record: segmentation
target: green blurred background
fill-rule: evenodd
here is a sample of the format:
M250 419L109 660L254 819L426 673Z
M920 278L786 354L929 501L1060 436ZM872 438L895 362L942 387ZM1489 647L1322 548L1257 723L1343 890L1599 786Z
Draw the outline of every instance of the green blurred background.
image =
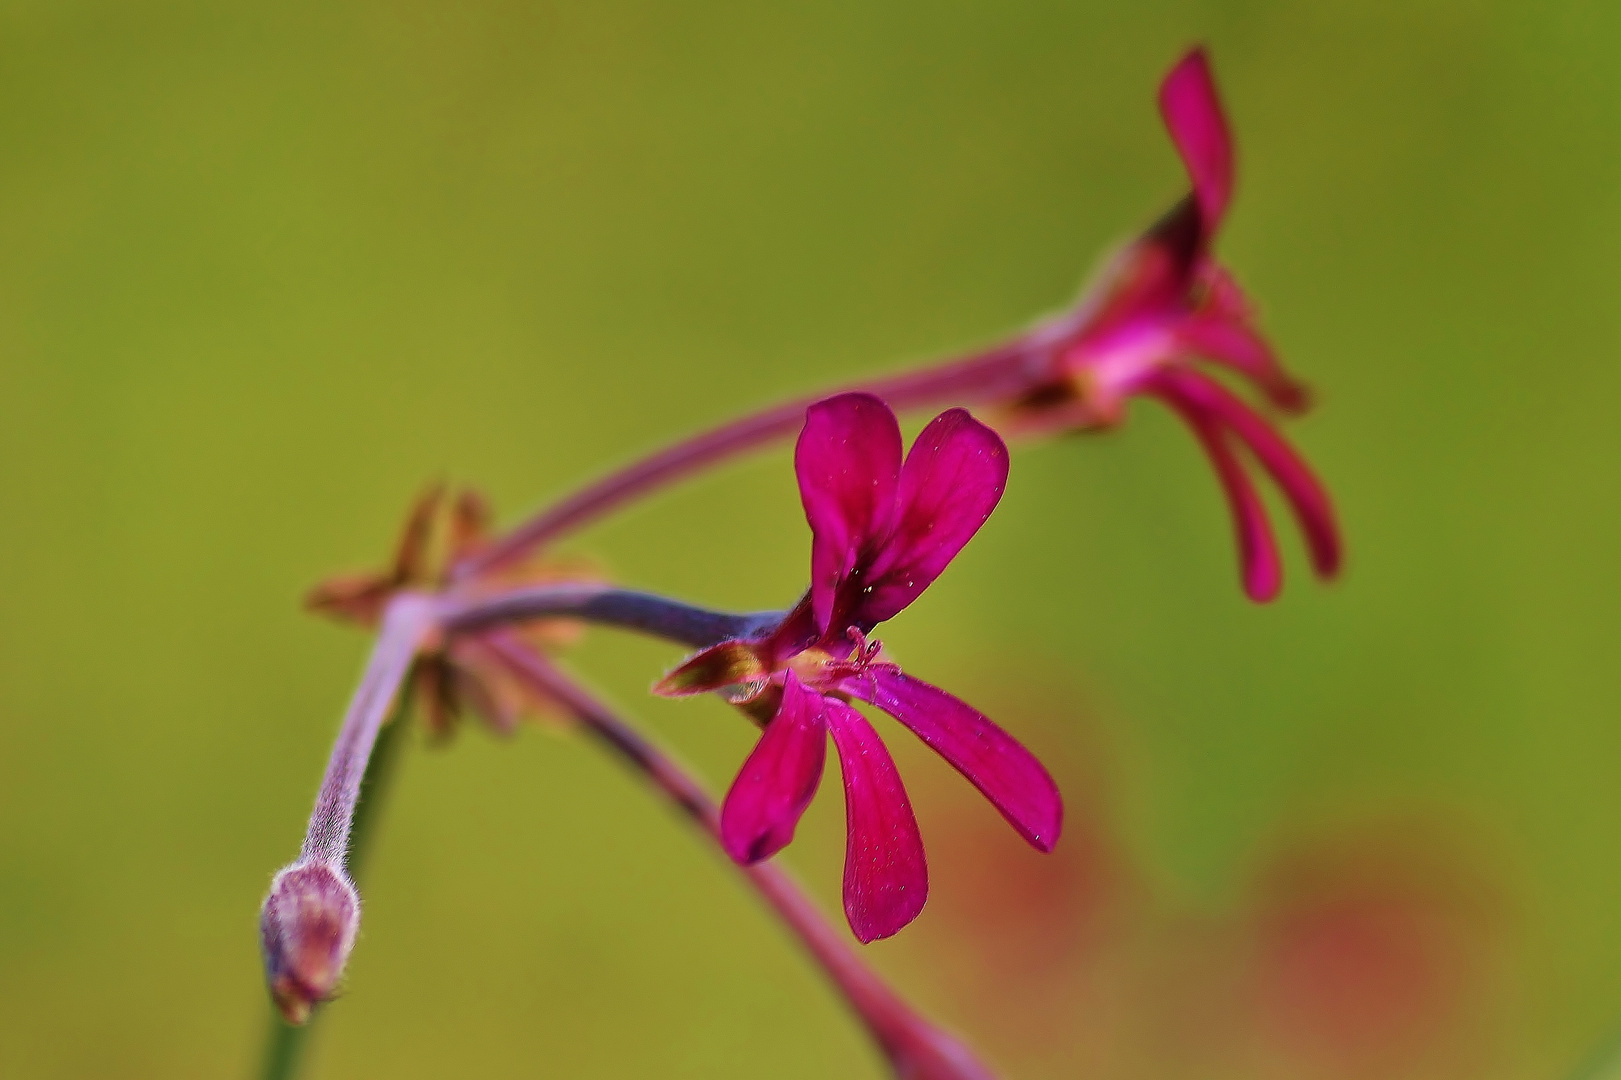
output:
M868 955L1014 1077L1565 1077L1621 1020L1621 729L1614 649L1621 325L1612 277L1621 223L1621 8L1596 2L704 3L0 3L0 870L0 1075L23 1077L246 1076L266 1024L255 916L271 871L294 855L336 721L367 645L364 636L302 615L297 599L320 576L381 561L412 496L433 477L484 485L507 519L632 454L757 404L985 342L1065 302L1098 256L1157 215L1186 185L1152 105L1157 80L1189 42L1210 41L1242 154L1239 201L1221 248L1322 408L1289 430L1335 491L1349 536L1349 573L1331 588L1311 582L1291 534L1289 588L1266 609L1241 599L1224 506L1192 439L1146 405L1120 434L1024 447L1001 511L944 579L884 635L910 668L974 701L1051 760L1071 806L1065 844L1048 860L1027 852L964 782L911 741L894 740L930 849L936 887L920 923ZM326 1014L312 1063L321 1077L879 1077L879 1062L842 1008L719 859L590 745L532 728L505 742L471 728L447 749L411 748L364 884L368 914L346 997ZM578 539L623 582L746 609L784 604L804 583L808 548L785 450L673 492ZM720 787L748 749L751 729L718 703L647 700L673 649L595 631L570 661ZM787 858L836 911L843 813L828 789Z

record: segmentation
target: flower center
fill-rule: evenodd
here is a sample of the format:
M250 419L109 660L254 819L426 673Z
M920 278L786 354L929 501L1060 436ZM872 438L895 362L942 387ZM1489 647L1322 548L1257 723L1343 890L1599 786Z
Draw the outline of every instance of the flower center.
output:
M832 692L841 680L866 674L875 668L896 668L894 664L880 660L883 646L881 641L869 638L857 628L849 628L845 633L853 648L846 658L839 658L823 647L813 647L800 652L787 662L787 667L792 670L806 686L820 692Z
M876 639L869 639L865 633L857 628L852 627L846 630L846 636L853 646L849 657L843 660L829 659L825 664L823 670L824 677L836 680L865 674L877 664L883 648L882 642Z

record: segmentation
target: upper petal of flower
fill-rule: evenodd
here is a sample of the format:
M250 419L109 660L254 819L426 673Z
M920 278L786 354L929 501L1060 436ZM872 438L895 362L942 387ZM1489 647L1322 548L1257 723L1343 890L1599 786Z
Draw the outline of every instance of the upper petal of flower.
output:
M871 394L849 392L809 406L795 452L795 466L806 516L813 533L811 594L818 628L824 635L834 623L834 609L840 601L849 604L855 599L840 590L888 533L895 515L895 495L901 464L902 442L898 422L886 403Z
M1009 466L1007 447L995 432L958 407L939 415L922 431L910 451L900 474L897 516L893 531L866 572L864 591L853 613L853 622L866 628L888 619L912 602L942 571L987 520L1005 490Z
M1034 755L983 714L946 692L891 667L874 667L868 673L842 680L840 689L889 713L915 733L977 787L1032 846L1049 852L1059 839L1064 807L1056 784Z
M721 812L721 837L728 853L740 863L753 863L775 854L790 842L798 822L814 796L825 765L827 730L824 697L806 689L792 672L787 673L782 703L727 793Z
M1234 183L1234 163L1232 142L1205 50L1198 47L1183 57L1161 83L1159 102L1163 118L1193 182L1195 194L1201 213L1201 235L1207 240L1218 228L1230 199Z
M893 935L915 918L925 905L928 885L926 861L914 814L892 758L869 723L853 708L835 699L825 699L827 723L840 759L846 796L847 844L843 902L852 931L864 943Z

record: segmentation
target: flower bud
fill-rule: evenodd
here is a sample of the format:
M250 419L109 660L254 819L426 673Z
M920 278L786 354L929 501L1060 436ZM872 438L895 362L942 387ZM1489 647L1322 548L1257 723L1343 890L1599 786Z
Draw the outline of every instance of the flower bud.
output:
M262 909L261 933L268 986L279 1009L290 1024L301 1024L308 1020L313 1006L331 997L342 975L355 940L359 921L359 898L354 886L340 868L327 862L300 861L277 873Z

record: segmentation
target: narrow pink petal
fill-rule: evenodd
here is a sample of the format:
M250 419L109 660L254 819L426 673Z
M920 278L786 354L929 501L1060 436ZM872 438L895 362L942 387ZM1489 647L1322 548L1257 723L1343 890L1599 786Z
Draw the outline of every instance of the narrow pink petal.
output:
M1182 58L1162 82L1159 97L1162 116L1192 180L1202 219L1202 234L1207 240L1218 228L1232 193L1234 178L1232 143L1205 50L1197 47Z
M787 673L782 703L727 793L721 812L721 835L726 850L738 863L749 864L769 857L791 842L798 822L815 795L825 764L827 727L822 696L806 689L792 672Z
M1311 469L1267 421L1219 383L1193 372L1166 372L1181 394L1222 424L1245 443L1286 496L1307 543L1315 571L1320 577L1329 578L1336 574L1342 561L1343 547L1331 498Z
M1266 340L1250 327L1205 316L1194 316L1178 327L1177 337L1188 352L1234 370L1252 380L1276 407L1291 413L1302 413L1309 405L1309 396L1304 386L1288 375L1282 368Z
M1201 443L1216 470L1233 515L1245 591L1253 601L1266 602L1274 598L1281 587L1282 575L1281 561L1274 536L1262 502L1251 481L1227 440L1227 435L1202 398L1187 392L1186 382L1200 377L1168 370L1149 388L1182 416Z
M1257 332L1245 324L1201 314L1189 318L1178 327L1178 338L1189 352L1227 367L1251 379L1277 407L1292 413L1304 412L1310 402L1305 388L1284 371L1266 340Z
M795 463L805 513L813 534L811 597L819 631L827 633L840 590L864 554L870 553L888 532L895 513L895 495L901 464L902 440L896 416L882 400L868 393L845 393L808 407L805 424L796 446Z
M875 667L865 674L844 680L839 688L893 715L973 783L1027 841L1041 851L1051 851L1062 832L1063 802L1056 784L1035 756L988 718L954 696L890 667Z
M1256 308L1228 270L1213 258L1204 259L1199 268L1199 279L1206 292L1205 307L1208 311L1232 322L1249 323L1256 318Z
M826 699L826 718L841 764L846 797L847 847L844 883L844 902L848 921L857 938L865 943L895 934L919 914L927 898L928 881L925 855L912 808L890 754L869 723L853 708L836 699Z
M1006 445L992 429L974 419L965 409L956 408L941 414L926 426L913 445L900 472L896 524L867 573L864 594L853 614L853 621L868 627L891 617L915 599L937 577L990 516L1005 490L1009 466Z
M1226 269L1211 259L1200 259L1198 275L1204 298L1197 309L1177 331L1188 350L1240 373L1255 382L1276 407L1292 413L1303 413L1310 405L1308 389L1286 372L1269 344L1255 327L1255 310L1241 288Z

